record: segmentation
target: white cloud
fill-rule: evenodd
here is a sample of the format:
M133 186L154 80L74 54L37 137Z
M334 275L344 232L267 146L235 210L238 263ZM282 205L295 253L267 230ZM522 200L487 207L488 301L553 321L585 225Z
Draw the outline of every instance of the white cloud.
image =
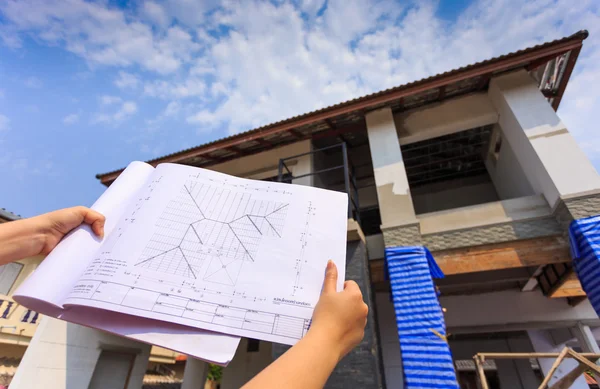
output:
M100 100L101 104L106 105L111 105L120 103L123 101L121 97L108 95L102 95L101 97L100 95Z
M137 112L137 105L135 102L131 101L127 101L123 103L121 107L113 116L115 120L119 121L123 119L128 116L130 116Z
M206 93L206 81L200 78L190 77L183 82L174 82L163 80L158 80L147 82L144 86L144 94L153 97L158 97L164 99L177 99L195 97L200 98Z
M2 114L0 114L0 132L6 131L9 130L10 126L10 124L9 126L10 121L8 117Z
M138 108L136 103L132 101L124 101L116 112L110 113L103 112L101 113L97 113L93 118L91 122L93 124L103 123L108 124L117 124L128 118L132 116L137 112Z
M163 115L167 117L172 117L177 116L182 107L180 102L176 101L171 101L167 106L164 111Z
M600 137L596 134L594 113L600 105L600 93L589 86L598 84L600 72L600 8L595 0L476 0L453 21L440 19L435 1L397 3L387 0L368 2L357 0L297 0L291 2L166 0L141 3L124 11L105 2L93 3L81 0L57 1L7 0L0 3L4 23L0 28L0 37L6 46L19 47L21 38L31 35L41 42L62 47L95 65L115 66L114 85L131 93L142 93L145 97L163 99L167 105L154 121L172 117L185 117L187 122L204 130L217 129L235 133L356 97L567 35L586 27L590 31L560 110L569 128L593 159L600 148ZM101 111L96 117L96 121L114 123L136 113L137 105L127 105L121 97L109 96L104 109L112 105L114 112ZM194 103L194 111L182 108Z
M79 115L75 113L73 113L68 115L63 118L63 123L67 125L69 125L77 123L79 120Z
M108 7L103 3L93 3L80 0L63 1L59 0L40 1L34 0L8 0L0 3L0 11L6 21L11 23L9 39L2 37L4 42L14 46L19 39L18 33L35 33L39 39L51 45L60 45L94 64L124 66L137 65L149 70L165 74L178 70L185 59L192 53L198 49L198 45L192 41L190 34L178 27L171 27L166 31L154 31L151 25L145 24L116 8Z
M25 86L29 88L36 89L41 88L43 84L42 85L42 81L38 78L33 76L30 76L23 81Z
M139 77L134 74L125 72L123 71L119 71L118 76L115 80L114 83L117 87L121 89L125 89L129 88L134 89L140 85L140 81Z
M163 7L155 2L151 1L145 1L142 6L142 13L147 17L153 22L163 27L168 25L170 22L170 16L166 12Z

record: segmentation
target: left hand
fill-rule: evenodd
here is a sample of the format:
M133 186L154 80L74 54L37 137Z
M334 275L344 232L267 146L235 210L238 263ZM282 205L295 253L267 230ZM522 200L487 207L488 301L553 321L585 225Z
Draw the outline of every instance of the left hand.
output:
M63 209L44 214L24 220L32 224L33 229L41 232L44 236L43 244L39 251L39 254L47 254L52 251L64 236L72 230L84 223L89 224L93 232L100 238L104 238L104 231L105 217L98 212L82 206Z

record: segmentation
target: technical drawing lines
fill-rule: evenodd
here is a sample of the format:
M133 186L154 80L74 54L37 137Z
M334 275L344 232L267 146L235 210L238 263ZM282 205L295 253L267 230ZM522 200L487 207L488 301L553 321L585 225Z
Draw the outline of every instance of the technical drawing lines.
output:
M153 253L157 251L163 251L158 254L154 254L134 265L159 272L172 274L195 279L205 259L204 254L199 250L202 244L201 240L193 231L192 225L190 225L178 245L174 247L164 250L160 250L164 247L164 243L160 241L152 240L143 253Z
M301 279L303 264L307 262L307 259L304 257L309 238L310 233L309 224L310 226L311 217L315 216L315 209L312 204L312 202L309 202L307 210L306 219L303 232L302 231L300 240L301 244L300 252L295 264L295 268L296 272L294 285L293 287L292 296L294 296L298 290L302 289L301 285Z
M194 181L188 181L173 200L168 203L156 225L157 229L141 260L136 266L196 279L205 260L210 259L202 280L227 285L235 285L244 262L254 262L263 237L281 238L283 231L288 208L288 204L253 199L250 194Z

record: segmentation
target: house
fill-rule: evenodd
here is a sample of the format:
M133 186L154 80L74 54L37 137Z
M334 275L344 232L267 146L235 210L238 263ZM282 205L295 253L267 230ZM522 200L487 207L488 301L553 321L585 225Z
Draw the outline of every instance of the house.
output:
M33 272L44 258L43 256L35 256L0 266L0 387L10 385L27 349L40 325L44 328L51 327L53 335L57 337L60 332L64 332L71 325L57 320L45 318L33 310L28 309L17 303L12 299L12 295L23 281ZM151 370L166 364L175 366L178 353L158 347L148 347L149 355L141 365L142 377L147 367ZM122 340L117 337L84 328L79 328L79 334L85 336L92 332L96 335L95 340L105 348L115 344L122 348ZM66 364L66 359L61 359L59 355L54 355L55 358L50 358L44 353L38 353L40 365L34 363L33 368L38 374L42 370L47 369L52 372L54 363ZM0 223L6 223L20 219L22 217L2 208L0 212ZM55 384L64 386L68 380L56 379ZM97 366L98 355L93 361L92 368ZM72 366L72 370L78 370L77 366ZM176 375L174 371L168 374ZM16 383L10 387L16 387Z
M149 161L153 165L169 162L197 166L247 178L297 183L346 192L349 197L346 278L358 282L371 309L364 341L338 364L326 387L396 388L404 386L395 312L390 301L390 284L385 275L384 252L385 247L426 245L447 277L438 283L458 379L463 388L475 387L473 355L479 352L557 352L565 345L589 352L598 352L599 320L571 268L567 232L569 221L600 213L600 177L556 113L587 33L583 30L574 35L314 111ZM238 388L286 350L284 346L244 338L234 359L223 373L222 388ZM484 367L493 386L506 389L537 387L553 360L488 361ZM183 385L206 374L202 364L190 359ZM110 185L122 170L96 175L103 184ZM588 388L583 376L572 387ZM565 362L556 375L566 374L570 362ZM90 360L89 375L95 369Z

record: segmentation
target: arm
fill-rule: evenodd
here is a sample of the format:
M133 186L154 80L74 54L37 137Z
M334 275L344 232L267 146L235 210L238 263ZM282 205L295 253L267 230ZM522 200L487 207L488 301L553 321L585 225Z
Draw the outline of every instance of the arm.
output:
M306 336L279 358L261 372L245 385L243 389L295 388L304 389L322 388L338 362L363 339L368 310L368 306L363 302L362 295L358 286L354 281L347 281L342 292L336 292L336 285L338 274L334 262L328 261L322 294L314 311L312 325Z
M83 223L89 224L96 235L100 237L104 236L104 216L86 207L79 206L60 210L34 217L0 224L0 265L20 259L40 254L48 254L60 241L66 234Z

